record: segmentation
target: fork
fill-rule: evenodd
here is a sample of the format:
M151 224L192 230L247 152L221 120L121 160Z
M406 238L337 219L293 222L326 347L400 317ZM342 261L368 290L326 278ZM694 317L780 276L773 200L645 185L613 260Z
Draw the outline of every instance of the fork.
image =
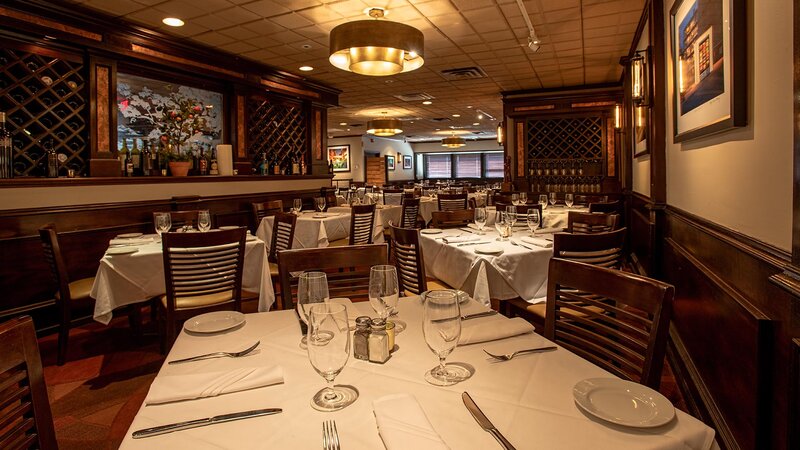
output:
M488 355L493 358L503 361L507 361L512 359L516 356L521 354L530 353L535 353L555 350L558 348L555 346L549 346L545 347L542 347L526 349L516 351L512 353L504 354L494 354L489 352L484 349L483 351Z
M529 250L533 250L533 249L523 244L517 243L516 241L509 239L509 240L513 246L520 246Z
M215 358L222 357L228 357L235 358L247 355L257 348L261 341L258 341L250 347L244 350L237 352L216 352L192 357L178 360L169 361L168 364L175 364L195 361Z
M340 446L338 432L335 421L333 420L328 420L323 422L323 450L340 450Z

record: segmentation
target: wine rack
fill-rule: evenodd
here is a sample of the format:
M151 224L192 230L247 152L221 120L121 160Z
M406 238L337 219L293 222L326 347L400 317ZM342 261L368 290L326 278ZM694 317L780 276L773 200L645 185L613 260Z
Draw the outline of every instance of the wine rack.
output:
M87 173L90 154L88 143L86 84L83 74L83 63L53 56L47 56L3 47L0 51L0 110L7 113L7 124L13 137L15 176L46 176L47 158L44 147L51 142L59 158L59 173L64 176L68 169L74 169L78 177Z
M598 193L602 190L604 154L604 119L600 115L586 117L554 118L528 118L527 123L526 145L527 155L526 166L531 188L539 192L563 192Z
M268 161L283 168L290 167L292 163L305 159L307 144L308 127L305 113L301 104L288 104L280 101L262 97L249 97L247 102L248 126L247 140L248 144L248 154L255 168L260 166L264 154Z

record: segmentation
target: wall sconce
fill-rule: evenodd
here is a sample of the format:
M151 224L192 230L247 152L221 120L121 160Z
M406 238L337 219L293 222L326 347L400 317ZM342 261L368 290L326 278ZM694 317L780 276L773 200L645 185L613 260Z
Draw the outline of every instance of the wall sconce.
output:
M497 129L497 140L498 144L503 145L505 140L504 129L504 122L502 121L498 124Z
M614 128L618 130L622 129L622 106L619 104L615 104L614 113Z
M649 66L648 63L649 49L634 52L636 53L629 59L631 76L631 99L634 104L640 106L649 106L648 103L648 70Z

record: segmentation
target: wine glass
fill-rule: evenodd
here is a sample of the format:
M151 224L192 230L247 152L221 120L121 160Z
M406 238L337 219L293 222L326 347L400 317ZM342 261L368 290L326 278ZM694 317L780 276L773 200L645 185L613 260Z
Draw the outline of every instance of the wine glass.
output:
M160 238L164 232L168 232L172 229L171 218L171 213L156 213L155 215L156 231Z
M506 240L508 233L507 215L502 211L499 210L496 212L495 227L499 234L499 236L497 240L502 241Z
M520 205L524 205L527 204L527 193L525 192L520 192L519 195L519 201Z
M514 205L518 205L520 200L519 195L518 193L512 193L511 198L513 206Z
M308 324L309 320L308 311L311 305L326 302L329 297L327 278L325 272L310 271L301 274L298 281L297 300L297 309L298 315L302 321ZM301 338L301 348L307 344L306 335Z
M554 206L557 202L557 194L554 192L550 192L549 195L549 201L551 206Z
M531 232L531 236L534 236L537 228L539 227L541 218L538 210L534 208L530 208L528 212L526 220L527 220L527 225Z
M366 190L364 189L358 189L357 191L357 195L359 203L360 204L364 204L364 199L366 195Z
M567 208L571 208L574 202L574 198L572 193L566 193L565 196L565 203Z
M293 199L293 211L297 214L301 213L302 207L302 199L298 198L294 198L296 199Z
M474 222L478 229L478 234L484 234L483 229L485 225L487 220L486 209L485 207L477 207L474 211Z
M425 379L428 383L440 386L450 386L468 378L472 374L460 365L446 365L446 357L456 348L461 332L461 325L460 308L456 292L452 290L434 290L424 293L423 318L423 332L426 343L430 349L439 358L439 364L425 373Z
M326 204L326 199L323 197L316 197L315 200L316 209L321 213L325 210Z
M513 228L517 220L517 210L516 206L510 205L506 207L506 211L505 214L507 218L506 220L510 228ZM511 232L509 232L509 235L511 235Z
M315 394L311 400L311 405L314 409L325 412L337 411L353 403L359 396L358 390L351 386L341 385L334 385L335 378L341 371L349 358L351 347L351 339L346 309L345 305L332 303L313 304L309 310L308 329L306 339L308 343L307 347L308 357L312 367L327 381L327 386Z
M210 214L208 210L202 210L198 212L198 228L200 232L206 232L210 230L211 226L211 221Z
M538 203L541 205L542 205L542 210L545 211L548 205L548 198L546 194L540 194Z
M371 267L370 273L369 290L369 300L372 307L381 319L387 319L394 310L398 302L399 296L399 291L397 273L395 266L391 265L376 265Z

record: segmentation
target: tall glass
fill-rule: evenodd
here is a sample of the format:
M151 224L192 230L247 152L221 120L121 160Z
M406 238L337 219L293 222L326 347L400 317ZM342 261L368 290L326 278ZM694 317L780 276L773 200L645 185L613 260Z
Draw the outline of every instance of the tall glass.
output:
M542 210L545 211L548 205L548 198L546 194L540 194L538 203L541 205L542 205Z
M399 298L399 288L396 268L392 265L377 265L371 267L370 273L369 290L369 300L371 305L380 318L387 319L395 309Z
M483 229L487 221L486 208L484 207L477 207L474 211L474 222L478 229L478 234L484 234Z
M571 208L573 206L574 202L574 197L572 193L566 193L565 196L565 203L567 207L567 208Z
M210 214L208 210L202 210L198 212L198 228L200 232L206 232L210 230L211 226L211 221Z
M325 412L329 412L339 410L353 403L359 396L358 392L353 386L339 385L334 385L335 378L345 366L351 351L351 340L347 314L345 305L328 303L312 305L309 311L309 317L308 330L306 338L308 343L307 347L308 357L312 367L327 381L327 386L315 394L311 400L311 405L314 409Z
M172 229L171 218L171 214L167 212L168 213L155 213L155 225L156 231L160 237L164 232L168 232Z
M327 277L324 272L309 271L301 274L298 281L297 302L297 309L298 315L303 322L309 324L309 318L308 311L313 304L322 303L327 302L329 295ZM301 347L306 346L306 335L301 338Z
M468 370L458 365L446 365L446 357L456 348L461 332L461 316L457 293L452 290L435 290L425 293L423 311L423 332L426 343L430 349L439 359L439 364L425 373L425 380L429 383L440 386L446 386L455 384L468 378L471 374Z
M326 204L326 199L323 197L316 197L315 200L316 209L321 213L325 210Z
M531 232L531 236L534 236L536 229L540 226L541 222L541 218L538 209L533 208L528 210L528 213L526 218L527 222L527 225Z
M298 198L294 198L296 199L293 199L293 211L297 214L301 213L302 207L302 199Z
M550 192L549 195L549 201L551 206L554 206L557 202L557 194L554 192Z

